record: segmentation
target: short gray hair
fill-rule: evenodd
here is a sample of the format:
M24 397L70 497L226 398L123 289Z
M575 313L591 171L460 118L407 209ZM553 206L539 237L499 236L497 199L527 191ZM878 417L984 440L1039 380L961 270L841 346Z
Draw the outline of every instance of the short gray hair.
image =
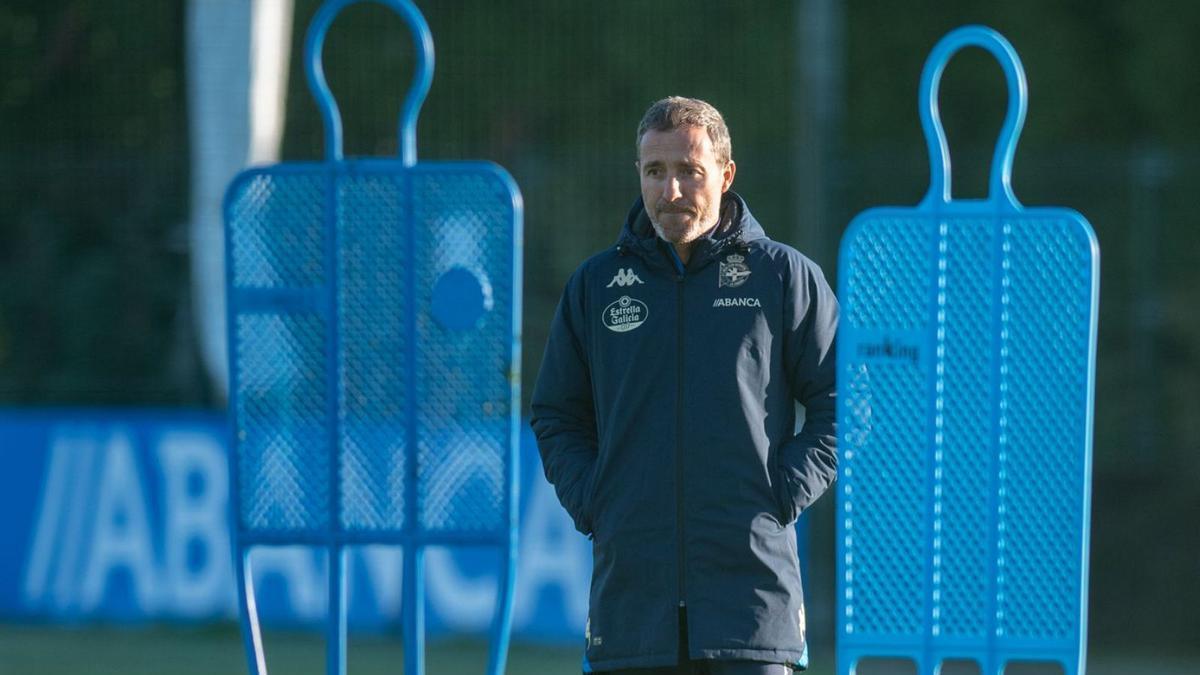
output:
M720 112L710 104L702 100L677 96L671 96L655 102L645 113L638 127L636 143L639 148L643 136L649 131L671 131L681 127L699 127L705 129L711 141L719 163L723 166L732 159L731 140L726 124Z

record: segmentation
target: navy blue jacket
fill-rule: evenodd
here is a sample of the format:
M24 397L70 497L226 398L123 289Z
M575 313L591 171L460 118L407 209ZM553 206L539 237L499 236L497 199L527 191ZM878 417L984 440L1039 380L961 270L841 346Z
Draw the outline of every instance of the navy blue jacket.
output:
M696 243L686 268L653 230L639 198L631 211L616 245L588 259L570 278L555 315L532 401L532 419L546 476L579 530L593 537L594 571L591 585L585 670L670 666L678 660L679 608L686 608L689 658L797 663L805 659L804 609L794 527L789 526L836 478L834 340L839 306L819 267L792 248L768 239L739 196L726 192L719 227ZM795 400L807 407L804 427L796 434Z

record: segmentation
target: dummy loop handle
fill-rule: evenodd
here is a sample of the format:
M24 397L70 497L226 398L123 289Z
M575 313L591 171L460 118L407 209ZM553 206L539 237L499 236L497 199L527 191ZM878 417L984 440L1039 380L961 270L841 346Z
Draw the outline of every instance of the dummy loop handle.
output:
M422 13L408 0L327 0L320 8L309 27L305 46L307 82L323 118L325 134L325 153L327 162L343 160L343 138L340 112L326 80L323 68L322 53L325 37L336 16L349 5L369 1L384 5L401 15L412 33L416 54L416 66L413 81L404 100L398 125L399 151L403 165L408 168L416 164L416 125L420 110L431 85L434 65L434 56L432 35Z
M962 48L970 46L982 48L996 58L1004 73L1008 89L1007 111L997 141L992 160L989 182L988 201L1016 209L1022 208L1011 187L1012 163L1019 135L1024 123L1027 103L1026 78L1019 56L1009 42L995 30L984 26L972 25L958 28L943 37L935 46L925 64L920 82L919 111L930 159L930 186L922 204L948 204L951 200L951 160L946 137L939 113L938 94L942 74L949 60Z

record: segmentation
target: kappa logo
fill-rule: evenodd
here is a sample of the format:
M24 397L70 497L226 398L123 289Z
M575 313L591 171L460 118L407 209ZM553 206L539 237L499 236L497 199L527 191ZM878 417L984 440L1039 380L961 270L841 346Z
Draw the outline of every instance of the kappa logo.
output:
M712 307L754 307L761 308L761 304L759 298L755 297L723 297L714 299Z
M635 284L642 284L644 283L634 272L632 268L620 268L606 287L610 288L615 285L622 287L631 286Z
M746 264L744 256L735 253L727 256L726 261L719 264L719 287L726 287L735 288L744 284L752 273Z
M648 307L641 301L626 295L604 307L602 319L604 324L610 330L620 333L631 331L642 325L648 316Z

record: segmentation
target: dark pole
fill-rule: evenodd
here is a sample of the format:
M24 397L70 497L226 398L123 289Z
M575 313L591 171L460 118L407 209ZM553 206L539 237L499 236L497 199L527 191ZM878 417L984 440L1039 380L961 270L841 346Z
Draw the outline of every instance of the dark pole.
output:
M841 0L799 0L797 7L796 50L798 81L795 90L795 107L798 115L795 139L797 166L795 198L796 225L793 234L796 246L831 272L836 256L836 240L841 226L832 222L829 206L832 182L830 172L837 149L843 105L844 64L844 8Z

